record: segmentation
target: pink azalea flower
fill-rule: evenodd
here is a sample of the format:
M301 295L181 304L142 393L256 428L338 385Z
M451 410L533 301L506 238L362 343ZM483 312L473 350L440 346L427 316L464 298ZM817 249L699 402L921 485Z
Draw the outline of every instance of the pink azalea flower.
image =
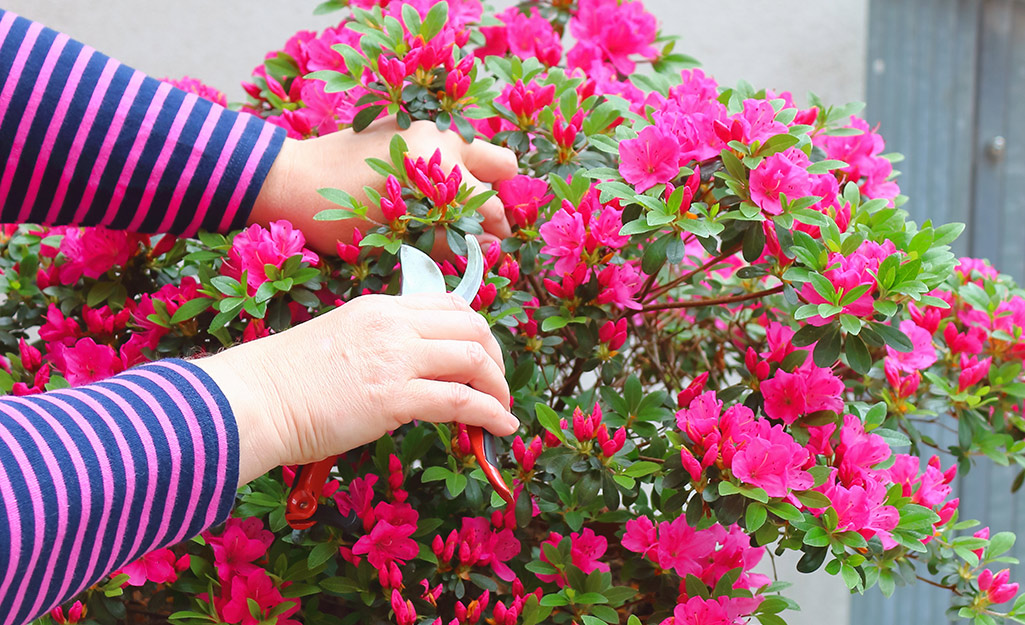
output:
M788 132L787 126L781 122L775 121L776 111L768 101L764 100L746 99L743 104L743 111L735 118L739 123L742 133L742 143L751 144L756 141L764 142L770 137Z
M807 412L812 413L823 410L829 410L839 413L844 410L844 402L842 396L845 389L843 381L832 373L830 369L815 366L810 359L797 370L804 378L806 389L805 403Z
M380 520L374 526L369 535L361 536L352 548L352 552L357 555L366 555L368 561L377 569L381 569L391 562L398 562L402 564L415 557L420 552L417 542L410 537L416 530L416 525L408 525L395 526L386 521Z
M674 571L681 577L688 575L701 576L703 569L701 561L707 558L715 551L717 544L715 533L710 530L696 530L688 525L684 516L679 516L671 522L660 523L658 530L658 542L656 556L656 561L660 569Z
M516 7L511 7L497 16L507 24L507 41L510 53L522 59L535 57L546 65L551 66L557 65L561 59L562 53L561 37L554 29L550 21L539 15L537 7L532 7L529 15L524 14Z
M892 452L889 446L883 438L875 434L865 432L863 423L858 417L849 414L844 416L843 425L840 432L841 441L835 452L839 480L845 485L864 484L866 480L874 479L868 470L891 457Z
M226 95L218 89L211 87L200 80L186 76L184 76L180 79L163 78L162 81L170 84L181 90L198 95L198 96L227 108L228 104Z
M259 568L254 562L265 558L275 536L263 526L263 522L256 518L238 519L232 518L227 521L224 532L220 536L209 535L205 537L212 550L219 577L224 581L230 580L237 575L249 575Z
M797 148L790 148L784 151L774 154L763 160L750 174L750 190L752 201L768 214L777 215L782 213L781 195L785 195L789 202L811 195L814 182L812 175L805 170L810 163L806 155Z
M614 0L580 0L576 15L570 19L570 30L576 40L596 46L602 51L603 58L611 63L621 74L630 75L635 70L635 63L630 57L637 54L652 60L659 54L652 45L656 38L657 20L645 11L642 3L633 1L621 2Z
M936 351L933 346L931 334L920 327L912 320L903 320L900 324L900 330L910 338L914 349L910 352L900 352L889 346L886 347L888 358L901 370L907 373L912 373L927 369L935 363L937 359Z
M782 420L785 424L789 425L808 412L806 398L808 390L805 377L796 373L789 373L781 369L776 372L773 378L763 381L760 386L764 401L764 411L769 418Z
M221 269L222 274L240 280L245 271L249 294L254 294L263 283L268 281L265 266L269 264L280 269L289 258L296 255L301 255L303 261L312 265L319 261L319 257L313 252L305 248L305 238L301 231L294 229L286 220L271 222L269 230L255 223L238 234L233 241L227 257Z
M764 489L770 497L787 497L791 490L803 490L811 487L814 483L812 476L803 469L808 460L808 451L796 442L779 424L770 427L767 421L758 421L745 444L734 455L731 466L734 475L743 482Z
M862 130L861 134L846 136L833 136L820 133L814 136L814 144L824 150L828 158L844 161L848 165L839 170L846 178L857 182L863 195L873 199L887 199L892 207L892 200L900 193L897 184L889 179L892 173L892 164L880 155L885 147L882 137L875 133L864 120L852 116L848 127Z
M74 346L62 348L59 352L59 358L55 353L54 362L63 372L65 377L70 385L76 386L105 379L123 370L123 364L118 354L108 345L98 344L90 338L78 339Z
M754 612L761 600L755 602L752 608L749 604L753 601L740 598L732 598L723 596L710 599L705 599L696 595L677 605L674 610L673 617L663 620L660 625L742 625L748 622L747 616Z
M285 599L270 578L266 570L258 568L248 574L235 576L230 583L222 586L222 596L214 602L221 617L226 623L242 625L259 625L265 621L263 617L282 604L292 604L292 607L277 616L276 625L299 625L297 621L286 618L299 610L300 604L298 599ZM252 603L259 615L254 618L251 608Z
M637 138L622 141L619 145L620 161L619 170L626 181L634 185L638 192L643 192L657 184L667 183L679 174L680 147L675 137L656 126L649 126L641 130Z
M540 252L547 254L555 259L554 271L559 275L569 274L578 264L582 255L585 231L583 216L579 212L568 210L564 207L557 211L550 220L541 225L539 231L545 245Z
M143 556L134 562L127 565L120 570L111 574L112 578L120 574L125 574L129 576L126 584L130 586L142 586L148 582L162 584L176 582L179 573L189 567L189 558L187 554L178 559L173 552L168 549L159 549Z
M628 520L625 525L625 532L621 541L624 548L648 558L652 559L657 552L658 546L657 528L647 516L641 516L635 519Z
M898 524L900 517L896 507L885 505L886 495L886 487L877 480L867 480L864 484L847 487L836 482L835 472L823 487L823 492L829 499L838 516L837 531L857 531L866 539L877 537L881 540L884 550L897 546L890 533Z
M983 380L988 374L992 360L992 356L981 360L976 357L969 357L965 354L962 354L960 360L961 371L958 378L958 391L964 391Z
M1011 600L1016 596L1019 587L1019 583L1008 583L1009 577L1009 569L1004 569L995 575L988 569L984 569L978 579L978 583L979 591L988 603L993 604L1000 604Z
M570 534L572 564L578 567L586 574L596 570L607 572L611 569L609 564L600 561L607 548L607 540L602 536L596 535L590 528L586 528L581 532L574 532ZM548 575L538 574L538 578L545 582L555 582L561 587L567 583L563 575ZM550 537L543 543L558 546L563 537L555 532L551 532ZM549 562L542 549L541 561Z
M618 307L635 310L641 310L641 306L634 297L642 285L643 277L631 262L620 265L608 265L598 275L598 281L601 288L596 302L600 304L611 304Z
M515 224L522 228L532 226L537 220L540 207L547 205L554 196L548 192L548 184L543 180L524 175L518 175L511 179L500 181L497 185L498 196Z

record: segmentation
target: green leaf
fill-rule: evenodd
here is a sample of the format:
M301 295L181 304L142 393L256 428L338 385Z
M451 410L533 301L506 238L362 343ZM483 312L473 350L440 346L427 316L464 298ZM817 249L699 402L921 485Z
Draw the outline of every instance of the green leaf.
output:
M308 567L314 569L325 563L333 557L338 554L338 547L333 543L328 542L322 543L315 546L310 553L307 559Z
M366 129L386 108L384 105L372 105L364 108L356 114L353 120L352 127L355 132L359 132ZM438 3L443 5L445 3Z
M448 12L449 8L447 2L437 2L428 12L424 19L420 29L420 33L426 41L430 41L442 30L448 19Z
M796 491L793 493L802 504L809 508L827 508L831 506L831 503L827 496L820 492L811 490L806 490L804 491Z
M205 311L211 307L213 300L205 297L200 297L184 303L177 309L171 318L170 323L175 324L180 323L188 320Z
M849 364L854 371L863 375L867 374L871 368L873 363L871 356L864 342L860 337L849 334L846 340L846 354Z
M646 476L654 473L658 471L662 468L660 464L648 461L639 461L626 468L623 473L630 477L636 478Z
M425 469L421 477L421 482L428 482L441 481L447 479L451 472L448 468L434 465L436 466L430 466Z
M900 352L908 353L913 351L914 347L909 338L903 331L890 325L880 324L876 323L871 326L883 339L887 345Z
M556 436L564 443L566 443L566 438L561 426L559 417L555 411L545 404L540 403L536 403L534 407L538 422L547 430Z
M753 502L748 505L745 515L746 532L751 533L756 531L763 525L767 518L767 511L764 505L757 502Z

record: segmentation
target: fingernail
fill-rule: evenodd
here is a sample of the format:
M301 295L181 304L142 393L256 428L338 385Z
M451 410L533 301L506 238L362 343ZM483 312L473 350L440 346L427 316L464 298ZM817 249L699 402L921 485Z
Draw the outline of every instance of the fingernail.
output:
M520 425L520 421L512 414L508 412L508 422L511 428L517 431Z

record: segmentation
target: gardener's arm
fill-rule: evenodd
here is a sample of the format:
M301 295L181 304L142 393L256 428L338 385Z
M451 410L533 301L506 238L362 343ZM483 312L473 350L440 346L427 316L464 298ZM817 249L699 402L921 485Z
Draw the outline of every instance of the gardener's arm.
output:
M0 397L0 625L22 625L141 555L185 539L225 520L233 505L237 486L281 463L309 463L374 440L409 420L456 421L483 426L500 436L512 433L518 423L507 411L509 396L498 347L484 320L453 295L420 295L404 297L366 296L284 333L244 344L198 361L167 360L132 369L99 383L22 398Z
M286 219L306 231L307 239L318 250L332 253L339 238L348 242L354 223L313 223L313 214L331 206L315 192L320 187L340 187L359 195L364 185L383 187L383 179L364 165L365 157L387 157L389 140L397 129L381 122L360 136L348 131L304 142L285 139L285 131L251 115L234 112L145 75L51 29L0 9L0 192L0 223L95 225L137 231L193 235L199 230L228 231L247 224ZM419 124L405 133L412 156L428 155L440 146L447 167L462 165L468 182L489 182L516 174L513 153L480 141L465 145L454 132L442 133ZM510 232L500 203L494 199L484 207L486 240L507 236Z

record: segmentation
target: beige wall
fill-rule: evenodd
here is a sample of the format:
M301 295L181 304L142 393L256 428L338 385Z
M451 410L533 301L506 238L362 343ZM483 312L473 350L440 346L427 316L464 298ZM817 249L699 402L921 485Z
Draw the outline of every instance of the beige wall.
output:
M239 85L268 50L280 47L298 29L322 28L338 21L332 16L310 17L317 0L93 0L4 0L3 7L62 30L135 67L155 76L192 75L226 91L232 101L244 97ZM816 92L828 102L837 103L864 99L867 0L836 0L814 3L807 0L646 0L647 7L660 18L666 32L682 36L677 49L700 59L721 84L732 84L743 77L757 86L792 91L801 102L808 91ZM807 576L793 572L796 559L786 558L776 564L782 578L796 583L788 593L802 605L803 611L787 618L791 625L817 625L826 619L833 625L846 625L849 621L849 598L840 580L821 574ZM508 7L513 1L503 0L494 4ZM767 558L762 571L771 574Z

